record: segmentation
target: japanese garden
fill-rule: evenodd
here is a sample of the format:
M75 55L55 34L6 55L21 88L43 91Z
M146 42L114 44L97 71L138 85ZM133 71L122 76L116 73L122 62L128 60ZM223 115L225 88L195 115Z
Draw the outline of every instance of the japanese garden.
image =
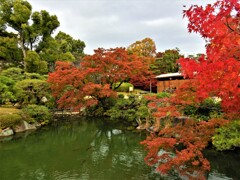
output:
M58 17L45 10L33 11L32 5L27 0L0 0L0 179L6 180L19 179L87 179L105 180L118 179L231 179L239 179L240 153L240 2L236 0L217 0L213 3L205 6L195 5L183 8L183 16L188 22L187 30L191 33L196 33L205 40L206 54L183 55L179 48L168 49L157 53L155 41L149 37L133 42L126 47L98 48L91 55L84 52L86 46L85 42L57 29L61 26Z

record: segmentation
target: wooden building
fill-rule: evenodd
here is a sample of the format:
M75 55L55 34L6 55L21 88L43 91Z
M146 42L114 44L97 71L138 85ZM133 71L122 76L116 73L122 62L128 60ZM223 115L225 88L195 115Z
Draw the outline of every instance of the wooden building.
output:
M176 89L180 86L187 81L189 81L189 79L184 79L183 75L181 73L177 72L178 73L174 73L162 74L155 77L157 80L157 92L170 91L170 92L175 90Z

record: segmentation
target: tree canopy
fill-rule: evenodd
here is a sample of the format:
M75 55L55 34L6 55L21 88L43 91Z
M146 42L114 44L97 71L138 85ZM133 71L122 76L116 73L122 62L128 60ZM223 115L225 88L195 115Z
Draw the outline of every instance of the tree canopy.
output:
M201 99L205 99L209 96L216 96L222 98L222 105L226 112L239 114L240 110L240 90L239 86L240 86L240 34L239 20L240 12L240 3L235 0L224 1L218 0L216 3L208 5L204 8L200 6L193 6L189 9L184 11L184 14L189 20L188 28L189 32L198 32L207 42L207 49L206 47L207 56L202 56L196 60L189 58L183 58L179 61L181 65L183 74L198 81L197 93L197 97Z
M78 39L74 39L69 35L61 31L57 34L55 38L51 36L60 25L60 23L56 15L52 15L45 10L37 11L33 12L31 4L27 1L23 0L0 0L0 48L1 50L0 55L1 61L6 62L5 67L7 63L22 66L26 69L26 63L25 59L32 59L27 57L29 51L35 51L39 56L41 61L46 61L50 70L56 60L72 61L76 61L80 59L84 55L83 51L85 47L85 43Z
M180 51L177 47L176 49L172 49L166 50L163 52L159 52L156 54L156 58L154 62L150 65L150 70L156 75L167 73L169 73L178 72L179 68L177 62L180 57L182 57L184 56L180 54Z
M214 4L209 4L205 7L196 5L192 5L189 9L184 10L184 16L189 19L188 28L189 32L197 32L207 41L206 50L207 54L196 58L181 58L179 61L182 73L192 80L181 86L171 98L167 98L159 99L152 96L148 97L149 102L149 107L153 113L159 133L157 135L153 134L142 142L148 151L148 154L144 161L150 165L157 165L157 169L162 173L167 173L173 168L183 177L191 179L206 179L206 172L210 171L210 163L203 155L202 151L212 142L214 146L221 150L234 147L239 147L239 136L240 96L240 63L239 59L240 45L240 29L239 25L240 7L240 2L236 0L231 0L225 1L221 0L217 0ZM197 109L209 107L219 108L218 102L221 102L223 112L224 116L218 114L218 112L209 116L208 119L196 119L192 117L177 117L187 111L194 111L194 105Z
M142 59L134 54L129 54L124 48L106 49L101 49L97 49L93 55L85 56L79 67L76 67L69 63L62 63L58 62L55 71L49 75L49 79L48 80L51 84L53 95L58 99L58 103L60 107L74 108L79 110L79 108L86 106L90 106L98 103L98 100L104 97L108 97L114 95L115 93L114 89L117 89L124 81L128 81L134 76L141 73L142 70L146 68L146 66L143 62ZM118 86L114 86L114 84L118 84Z
M16 36L15 36L18 40L18 45L22 48L23 56L26 57L26 53L27 49L34 50L35 48L38 53L41 50L45 40L49 37L60 24L57 18L57 16L53 15L51 16L47 11L43 10L39 12L32 12L32 7L30 3L26 1L22 0L5 1L5 0L0 3L0 18L4 28L1 29L2 33L6 31L8 27L13 29ZM29 23L31 19L32 23Z
M128 49L129 52L131 53L135 53L139 56L148 57L154 57L156 54L156 46L154 41L150 38L144 38L143 40L137 41L129 46Z

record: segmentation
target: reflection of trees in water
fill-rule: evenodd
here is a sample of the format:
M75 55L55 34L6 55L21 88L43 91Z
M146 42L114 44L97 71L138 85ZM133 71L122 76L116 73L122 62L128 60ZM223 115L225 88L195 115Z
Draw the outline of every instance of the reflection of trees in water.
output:
M104 123L100 121L101 122L87 122L86 127L82 128L77 127L78 133L79 135L79 130L81 130L82 139L79 143L78 147L76 147L75 151L80 153L85 156L82 156L81 167L79 167L82 173L81 175L87 179L96 178L97 173L99 179L112 179L113 177L117 177L117 175L122 178L130 179L133 177L140 179L148 179L148 173L142 173L145 172L149 172L149 167L145 166L144 160L145 154L142 146L138 143L144 139L140 137L138 133L134 134L130 132L127 132L117 129L110 125ZM77 132L74 126L72 130ZM80 126L85 125L86 124L81 124Z
M222 176L226 178L226 177L231 178L234 180L238 180L240 177L239 165L240 159L240 149L233 151L228 151L220 152L212 150L206 150L205 153L204 152L206 158L210 161L211 165L211 170L210 177L216 176L218 177Z
M115 127L97 120L85 120L81 118L73 121L69 121L57 122L51 126L43 127L40 131L36 131L26 136L13 138L14 140L7 142L3 142L0 146L0 168L1 179L11 179L10 177L14 177L13 179L35 179L38 177L48 179L57 179L57 177L62 177L80 179L120 179L161 179L160 177L156 178L156 174L144 162L144 158L146 154L139 142L145 139L141 134L127 131L120 131ZM213 171L224 174L230 178L236 179L240 176L240 172L238 171L240 159L240 155L239 151L235 153L216 153L216 151L208 151L205 156L210 160ZM220 176L218 174L210 173L209 177L213 179ZM173 174L165 178L168 179L178 179ZM13 174L11 169L13 164L15 168Z
M138 144L141 140L139 136L139 141L136 141L136 137L133 138L132 139L132 134L116 129L110 129L104 128L102 129L98 129L98 130L90 145L90 146L89 150L93 151L92 154L92 161L96 163L100 163L98 162L104 163L104 161L108 162L109 163L113 166L120 164L125 163L126 166L131 166L137 163L138 162L143 162L144 157L145 155L143 151L141 146ZM135 134L135 136L138 136L138 134Z

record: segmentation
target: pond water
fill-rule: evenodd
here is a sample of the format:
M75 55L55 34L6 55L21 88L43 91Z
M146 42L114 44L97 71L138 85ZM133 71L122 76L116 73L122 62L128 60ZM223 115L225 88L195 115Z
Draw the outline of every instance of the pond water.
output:
M50 126L46 127L31 133L25 133L19 134L9 141L5 140L0 142L0 180L91 180L122 180L175 179L179 179L173 175L164 178L154 172L152 168L147 166L143 160L146 154L142 146L138 143L146 138L144 134L120 130L115 127L100 120L89 120L82 118L76 119L68 119L63 121L59 121ZM238 171L240 166L240 158L239 153L231 154L223 154L210 151L206 153L212 164L213 169L208 179L236 179L240 178L240 172Z

